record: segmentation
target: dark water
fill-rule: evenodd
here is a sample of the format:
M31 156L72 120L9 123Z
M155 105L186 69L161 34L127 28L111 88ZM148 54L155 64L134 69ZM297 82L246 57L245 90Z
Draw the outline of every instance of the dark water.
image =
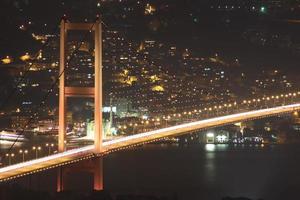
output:
M104 179L105 189L117 194L126 194L130 193L139 194L150 194L170 196L176 196L180 199L220 199L225 196L237 197L240 196L256 199L260 198L272 200L300 199L300 145L250 146L206 145L179 146L171 145L150 145L142 147L112 154L104 158ZM75 188L87 188L91 186L91 179L85 175L78 173L69 178L69 183ZM33 185L37 185L40 189L44 187L45 183L49 184L54 181L55 176L43 173L30 180Z

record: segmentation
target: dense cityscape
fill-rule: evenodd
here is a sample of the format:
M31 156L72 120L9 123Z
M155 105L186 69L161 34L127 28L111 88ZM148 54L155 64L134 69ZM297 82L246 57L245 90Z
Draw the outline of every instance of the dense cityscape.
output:
M68 32L65 44L66 64L63 72L66 87L94 87L95 83L96 54L93 27L100 19L102 27L102 110L102 133L104 143L108 144L145 134L182 128L185 124L210 123L209 119L215 119L217 124L226 117L235 117L245 112L245 120L236 120L191 130L181 133L116 147L102 154L108 154L131 147L136 148L144 144L157 146L166 145L182 147L205 145L229 145L225 148L268 148L272 146L296 145L300 143L300 119L298 109L279 111L271 109L286 109L290 106L297 106L300 99L299 65L300 57L300 0L211 0L196 1L190 0L142 0L138 1L126 0L49 1L45 2L30 0L7 0L0 3L3 30L0 34L0 91L0 130L1 168L61 153L58 144L60 116L59 98L60 92L59 84L61 73L60 68L61 22L72 23L88 23L93 24L89 31L73 30ZM66 150L72 150L94 144L96 128L94 113L95 103L93 98L80 97L67 99L66 118ZM164 198L155 197L154 192L152 197L142 196L122 196L115 199L176 199L177 197ZM220 148L217 146L204 146L208 152ZM268 112L273 112L252 117L257 111ZM94 198L111 199L109 194ZM61 199L57 196L48 199ZM91 195L85 199L94 199Z

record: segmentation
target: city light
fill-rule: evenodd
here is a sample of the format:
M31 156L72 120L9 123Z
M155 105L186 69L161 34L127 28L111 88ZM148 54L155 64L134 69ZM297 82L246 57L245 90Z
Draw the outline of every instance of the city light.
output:
M30 59L31 58L29 54L27 52L26 54L20 57L20 58L22 61L26 61Z
M13 61L11 57L7 56L1 60L3 64L9 64Z
M266 11L266 10L265 6L261 6L260 8L260 12L263 13L267 12Z
M207 133L206 136L209 137L214 137L214 133Z
M145 15L150 15L154 14L155 10L156 11L155 7L149 4L147 4L145 8Z
M217 143L224 143L228 141L228 137L225 135L217 135L216 138Z

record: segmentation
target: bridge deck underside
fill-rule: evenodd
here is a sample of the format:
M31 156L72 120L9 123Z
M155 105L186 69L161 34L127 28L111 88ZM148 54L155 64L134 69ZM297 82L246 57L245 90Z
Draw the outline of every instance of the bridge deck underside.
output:
M65 152L34 160L1 168L0 169L0 182L6 181L30 174L36 173L45 170L68 164L97 156L102 156L108 153L125 148L157 140L165 137L174 136L197 130L210 128L238 122L242 121L255 119L287 113L289 113L300 109L300 104L291 104L293 105L282 106L254 111L252 111L219 117L198 121L183 124L138 134L117 139L103 143L103 153L99 154L94 154L93 151L94 147L93 145L71 150Z

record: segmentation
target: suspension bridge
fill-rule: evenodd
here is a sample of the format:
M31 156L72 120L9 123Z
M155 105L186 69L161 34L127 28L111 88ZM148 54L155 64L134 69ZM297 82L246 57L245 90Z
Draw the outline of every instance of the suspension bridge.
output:
M167 137L174 137L196 131L221 126L249 120L252 120L291 113L300 110L300 104L295 102L287 104L280 103L267 108L255 107L249 110L243 110L237 108L230 113L223 113L204 119L196 119L174 125L167 127L123 137L104 142L102 130L102 38L102 22L98 20L94 23L72 23L62 20L60 27L60 68L58 80L59 84L59 122L58 145L58 153L44 157L0 168L0 182L5 182L50 169L58 168L58 183L57 190L61 192L64 188L64 183L63 181L64 173L60 170L62 166L66 167L74 163L95 158L101 158L116 151L120 151L125 149L163 139ZM95 80L94 87L67 87L65 84L65 68L68 62L66 58L66 46L67 32L70 30L77 30L94 31L95 38ZM79 148L68 150L66 148L66 114L67 100L72 97L90 97L94 98L94 144ZM103 190L103 180L101 168L102 162L95 165L98 169L92 170L94 177L94 190Z

